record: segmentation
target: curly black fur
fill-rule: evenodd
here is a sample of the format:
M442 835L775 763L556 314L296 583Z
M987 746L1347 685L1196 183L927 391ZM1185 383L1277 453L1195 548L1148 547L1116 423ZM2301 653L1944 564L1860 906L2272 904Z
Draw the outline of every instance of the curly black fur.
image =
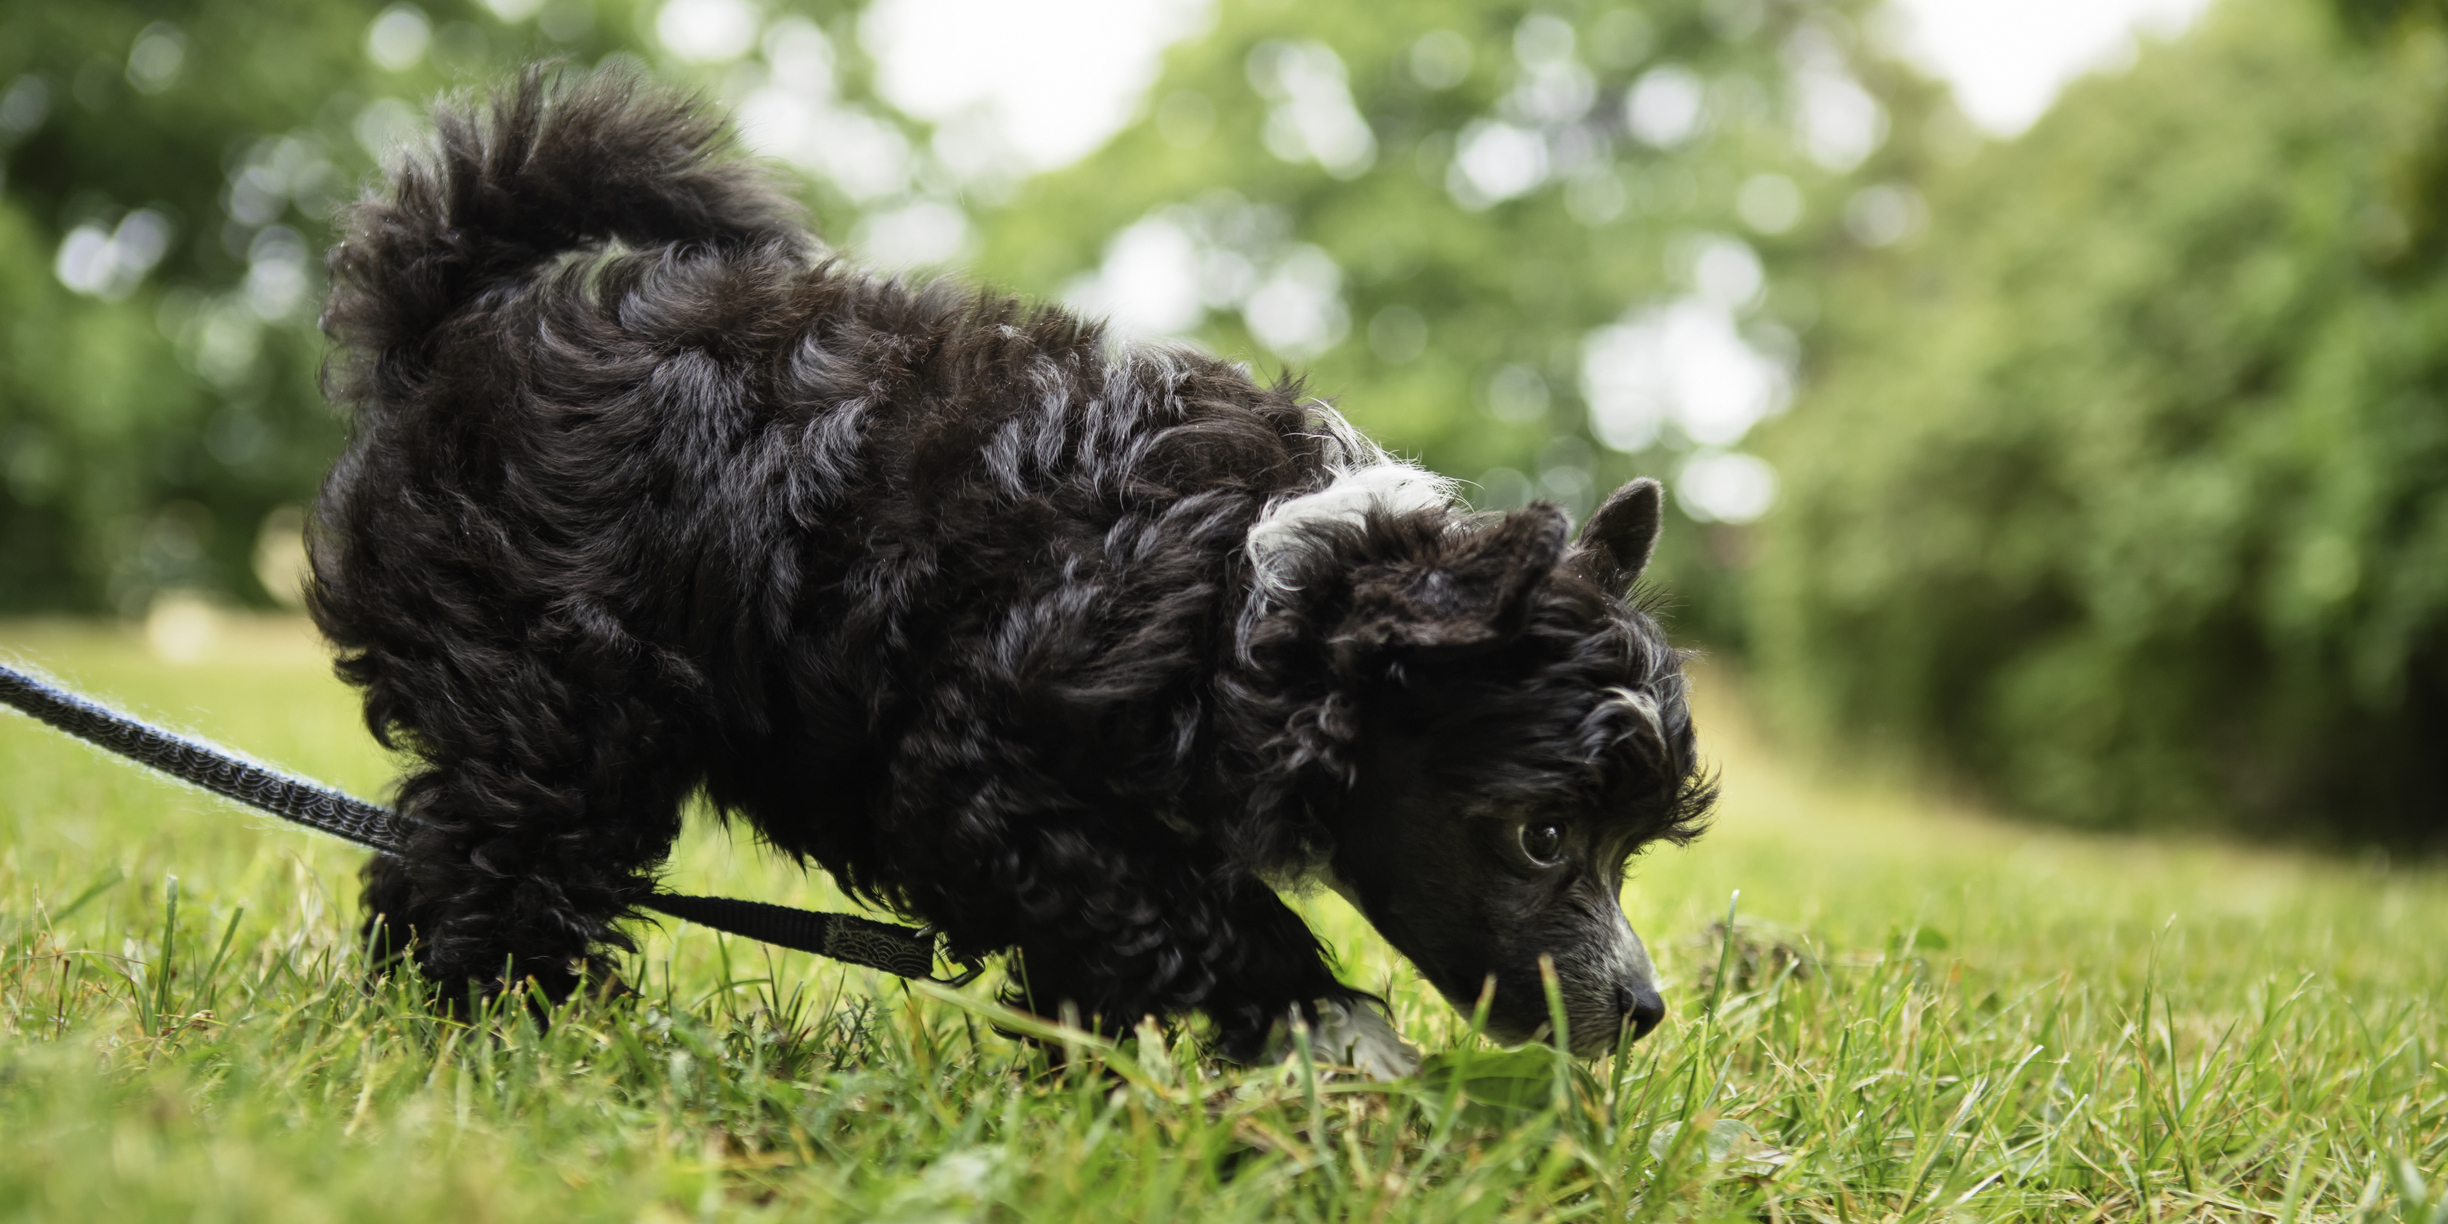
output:
M1540 506L1497 522L1414 505L1296 524L1261 575L1251 529L1286 499L1322 490L1369 450L1290 382L1260 385L1240 366L1178 349L1111 350L1095 324L996 294L873 279L822 257L791 205L752 165L722 155L721 124L699 107L610 74L560 81L534 70L487 109L444 109L437 148L352 211L332 261L330 393L351 412L354 433L315 510L311 607L378 737L417 756L398 798L418 829L407 854L369 867L368 910L415 932L418 965L437 982L531 979L565 992L649 891L693 791L861 896L940 926L965 954L1018 949L1032 995L1113 1019L1204 1010L1243 1049L1289 1008L1350 994L1270 884L1330 870L1374 728L1437 739L1453 784L1613 793L1615 845L1689 835L1701 810L1677 661L1649 617L1619 598L1633 571L1564 550L1562 516ZM1653 693L1663 717L1625 721L1610 692Z

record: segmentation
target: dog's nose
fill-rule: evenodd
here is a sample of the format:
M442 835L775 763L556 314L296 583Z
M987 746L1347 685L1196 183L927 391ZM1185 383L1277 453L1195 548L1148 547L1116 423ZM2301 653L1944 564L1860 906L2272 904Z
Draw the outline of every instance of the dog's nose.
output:
M1662 998L1655 989L1646 985L1623 984L1618 987L1617 998L1619 1012L1633 1028L1633 1039L1637 1041L1644 1037L1660 1023L1665 1013L1665 1007Z

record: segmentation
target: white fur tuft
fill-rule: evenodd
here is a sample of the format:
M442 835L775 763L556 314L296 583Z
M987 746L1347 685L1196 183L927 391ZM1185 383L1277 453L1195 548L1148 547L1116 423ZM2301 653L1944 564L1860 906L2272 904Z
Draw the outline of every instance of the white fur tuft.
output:
M1665 744L1666 733L1660 710L1656 701L1649 695L1627 687L1618 686L1610 689L1610 696L1605 705L1629 709L1645 724L1651 737L1659 744Z
M1329 407L1315 403L1317 433L1328 441L1330 482L1317 491L1281 499L1269 505L1247 534L1247 547L1261 594L1278 598L1298 588L1289 574L1303 549L1314 543L1317 527L1330 524L1360 525L1370 512L1395 513L1453 507L1457 488L1452 480L1390 456Z

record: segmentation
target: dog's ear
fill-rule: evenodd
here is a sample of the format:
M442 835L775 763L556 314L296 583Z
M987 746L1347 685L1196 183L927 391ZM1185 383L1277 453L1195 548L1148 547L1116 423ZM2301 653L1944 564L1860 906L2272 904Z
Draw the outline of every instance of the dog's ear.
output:
M1493 526L1448 540L1432 560L1371 566L1356 576L1350 613L1334 641L1347 663L1385 649L1424 654L1468 654L1502 645L1521 632L1534 593L1563 559L1569 528L1563 512L1542 503L1509 513Z
M1585 524L1571 558L1595 583L1612 593L1621 593L1631 586L1648 564L1661 531L1663 493L1658 480L1641 478L1628 482L1609 497Z

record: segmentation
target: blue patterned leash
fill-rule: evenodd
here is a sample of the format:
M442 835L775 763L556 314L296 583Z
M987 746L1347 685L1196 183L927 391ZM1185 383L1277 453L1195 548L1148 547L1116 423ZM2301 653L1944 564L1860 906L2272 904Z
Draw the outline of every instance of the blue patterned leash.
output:
M405 845L407 818L318 783L251 760L225 747L164 729L85 697L39 675L0 662L0 701L62 732L226 798L384 854L400 854ZM909 928L845 914L823 913L746 900L657 892L640 902L645 908L720 931L898 975L960 987L977 978L983 965L969 960L953 978L934 977L937 935L933 927Z

